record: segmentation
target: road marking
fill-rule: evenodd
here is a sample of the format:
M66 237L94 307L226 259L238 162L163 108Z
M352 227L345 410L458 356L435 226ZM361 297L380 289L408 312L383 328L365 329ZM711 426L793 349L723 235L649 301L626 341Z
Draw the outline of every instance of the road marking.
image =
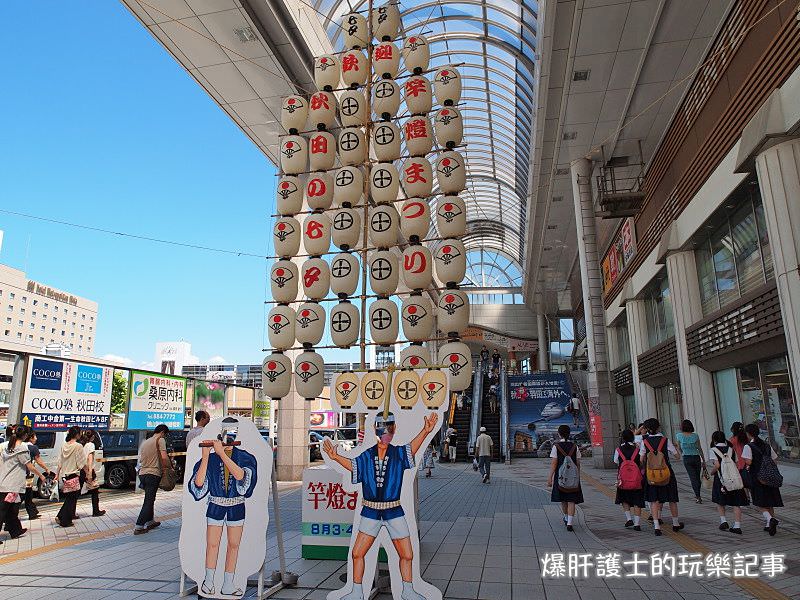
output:
M790 600L790 597L769 585L758 579L728 577L735 583L744 590L760 600ZM684 533L664 530L664 534L671 538L688 551L705 555L715 553L711 549ZM615 499L615 494L610 487L587 473L581 472L581 478L602 494L613 500ZM643 514L647 512L643 509Z

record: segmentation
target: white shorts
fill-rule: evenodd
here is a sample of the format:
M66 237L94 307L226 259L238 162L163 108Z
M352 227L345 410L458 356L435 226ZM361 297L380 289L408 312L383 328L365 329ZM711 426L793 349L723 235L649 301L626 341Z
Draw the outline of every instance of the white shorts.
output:
M407 522L405 517L398 517L387 520L378 520L369 518L362 516L360 520L359 531L371 537L377 537L382 526L386 527L391 539L396 540L410 537L410 533Z
M243 527L244 523L244 520L233 521L229 521L227 516L222 519L214 519L207 516L207 525L214 526L240 527Z

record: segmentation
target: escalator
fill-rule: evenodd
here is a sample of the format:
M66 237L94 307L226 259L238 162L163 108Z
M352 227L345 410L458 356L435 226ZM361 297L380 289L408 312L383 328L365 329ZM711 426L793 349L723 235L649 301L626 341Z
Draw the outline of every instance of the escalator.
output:
M460 409L458 405L457 401L451 413L450 425L458 432L458 442L456 448L456 455L457 461L464 461L471 460L467 452L470 435L471 405L472 389L470 388L464 392L464 400Z
M492 459L497 461L500 457L501 443L501 421L499 380L497 385L498 391L498 396L497 400L494 404L494 412L492 409L492 404L489 391L490 389L490 379L487 377L482 379L483 388L480 426L485 427L487 431L485 432L492 438L493 444L493 450Z

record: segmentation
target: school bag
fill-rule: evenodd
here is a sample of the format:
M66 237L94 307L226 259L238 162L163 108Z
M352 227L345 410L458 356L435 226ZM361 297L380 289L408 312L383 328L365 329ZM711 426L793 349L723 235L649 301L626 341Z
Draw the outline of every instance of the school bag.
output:
M751 448L755 449L762 454L762 461L756 476L758 482L767 487L780 488L783 482L783 477L780 473L777 466L771 456L771 451L764 452L754 444L750 444Z
M645 474L649 485L656 486L664 486L668 484L671 476L669 468L667 465L663 450L666 443L666 438L662 437L656 450L654 450L648 440L644 440L644 444L649 451L647 455Z
M713 448L714 453L716 454L720 463L720 468L718 473L721 485L727 492L739 490L744 488L744 486L741 475L737 468L736 464L732 458L732 448L729 447L724 454L718 448Z
M557 482L559 491L567 493L572 492L578 492L580 484L577 467L571 456L575 451L576 447L574 443L568 455L563 449L560 444L556 443L556 448L564 457L558 472L558 478Z
M637 443L634 453L628 459L621 451L621 447L618 451L621 461L618 471L618 488L625 490L639 490L642 486L642 482L641 471L638 465L632 457L639 453L639 447Z

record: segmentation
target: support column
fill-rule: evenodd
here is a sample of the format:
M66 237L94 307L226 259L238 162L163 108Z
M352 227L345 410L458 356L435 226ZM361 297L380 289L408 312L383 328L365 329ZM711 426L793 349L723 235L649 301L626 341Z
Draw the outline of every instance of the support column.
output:
M703 316L694 251L679 251L667 255L666 259L670 293L672 297L675 335L679 367L684 418L692 421L696 432L699 436L702 450L709 447L711 433L720 428L717 413L717 405L712 377L711 373L695 365L689 365L686 338L686 328L700 320Z
M537 316L538 344L539 348L537 353L538 367L538 371L549 371L548 357L549 347L549 342L547 334L546 319L545 315L540 312Z
M638 365L638 356L648 348L646 317L646 304L644 300L633 299L627 301L625 306L626 310L628 333L631 358L632 376L634 385L636 410L638 423L648 418L656 416L657 412L655 390L650 386L640 380Z
M593 446L593 462L596 467L613 468L612 456L617 444L620 419L615 396L611 392L611 379L608 365L604 310L602 302L602 282L596 232L596 220L593 203L591 185L592 164L587 158L572 163L571 171L583 295L589 363L587 383L590 416L599 415L601 419L603 447Z
M763 203L779 298L790 366L790 373L796 400L800 389L800 139L796 139L778 144L756 156L756 166Z
M308 435L310 412L310 403L298 394L295 385L293 376L289 394L278 401L277 414L277 435L280 448L276 455L276 467L277 479L283 481L302 481L303 471L308 465L309 458ZM284 353L291 359L293 364L300 351L288 351Z

